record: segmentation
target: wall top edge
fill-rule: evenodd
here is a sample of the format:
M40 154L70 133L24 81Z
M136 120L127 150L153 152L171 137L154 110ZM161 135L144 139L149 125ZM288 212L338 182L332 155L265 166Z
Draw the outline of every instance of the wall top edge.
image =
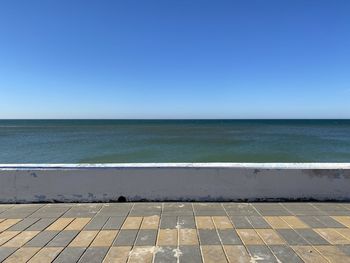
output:
M350 169L350 163L93 163L89 164L0 164L0 170L27 169L86 169L101 168L99 169L108 168L240 168L263 169Z

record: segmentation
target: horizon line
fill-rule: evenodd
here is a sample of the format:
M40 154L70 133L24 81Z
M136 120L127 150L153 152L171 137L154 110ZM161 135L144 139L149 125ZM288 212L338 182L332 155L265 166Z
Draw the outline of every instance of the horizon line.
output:
M350 120L350 118L0 118L0 121L11 120L151 120L149 121L156 120Z

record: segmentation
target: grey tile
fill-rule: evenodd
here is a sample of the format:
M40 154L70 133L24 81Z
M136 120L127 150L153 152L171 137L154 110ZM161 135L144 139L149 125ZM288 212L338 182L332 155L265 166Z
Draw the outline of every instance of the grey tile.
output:
M344 211L346 210L342 204L338 203L312 203L311 205L322 211Z
M0 204L0 213L1 213L8 210L14 206L13 204Z
M223 210L199 210L194 212L194 214L197 216L227 216L226 212Z
M194 215L199 216L225 216L227 215L225 210L224 208L221 204L203 203L193 203L193 205Z
M4 247L0 247L0 262L1 262L11 255L13 253L14 253L17 248Z
M116 210L117 209L119 210L130 211L132 207L133 207L135 203L127 202L123 203L107 203L103 204L103 208L107 208Z
M175 210L180 210L193 211L193 208L191 203L164 203L163 206L163 212L165 212Z
M34 212L44 206L44 204L17 204L16 205L12 205L12 207L6 211L13 212Z
M180 228L187 228L192 229L196 228L196 226L194 216L179 216L178 219L178 224Z
M76 212L72 213L74 212L68 213L68 212L61 216L63 218L91 218L95 216L96 215L95 213L85 212Z
M162 208L162 204L160 203L155 203L151 202L153 203L135 203L131 210L131 211L136 210L149 210L156 211L160 210L161 212Z
M287 202L285 203L280 204L285 208L289 210L305 210L316 209L313 205L309 203L299 202L294 203L290 202L290 203Z
M345 226L329 216L316 216L317 220L321 222L321 223L325 225L325 227L330 228L343 228L347 227Z
M242 229L248 229L253 228L253 227L250 222L247 218L248 217L242 216L233 216L232 215L231 220L235 228Z
M173 210L175 211L162 212L161 215L164 216L193 216L194 214L194 212L192 211L181 211Z
M8 231L23 231L32 225L40 219L38 218L24 218L23 220L9 228Z
M54 263L73 263L78 262L79 259L84 252L85 250L85 248L67 247L59 254L59 255L54 261Z
M127 217L129 214L129 212L121 211L123 212L107 212L95 214L97 215L94 217Z
M67 211L62 217L92 217L96 215L100 210L102 206L101 204L76 204Z
M271 228L271 226L265 221L263 217L259 216L247 216L247 219L254 228Z
M132 207L132 204L126 203L122 204L104 204L102 208L96 216L100 216L107 217L105 216L112 217L118 217L120 216L125 217L129 214Z
M121 227L125 219L125 217L121 217L117 216L119 217L110 217L103 227L104 230L119 230Z
M322 211L314 209L310 209L312 210L295 210L291 211L292 215L300 216L305 215L312 215L316 216L321 215L326 215L326 213Z
M350 256L350 245L337 245L336 247L341 251L348 256Z
M228 203L223 205L228 214L232 216L245 216L254 215L259 216L259 214L255 208L251 205L250 204L242 203L237 204L235 203Z
M242 242L237 234L235 230L230 229L227 229L223 230L218 230L218 233L223 245L241 245L242 243Z
M177 261L177 256L175 256L180 254L177 251L177 247L159 247L158 251L155 254L154 259L154 263L163 263L167 262L172 263L170 262L176 263Z
M198 263L203 262L202 259L200 250L199 246L180 246L179 249L181 253L180 254L180 262L183 263Z
M341 206L342 206L346 209L350 210L350 203L348 202L346 203L342 203Z
M217 234L216 230L200 229L198 231L200 243L200 245L220 245L221 243L218 235Z
M75 237L79 232L80 231L72 231L68 230L70 231L62 231L50 241L47 245L47 246L52 247L63 247L68 246L68 245Z
M84 230L101 230L109 218L110 217L104 217L100 216L102 217L94 217L84 228Z
M1 218L24 218L29 216L35 212L37 210L43 206L44 205L30 204L18 204L1 213Z
M319 216L326 215L328 214L322 211L312 210L314 211L310 210L312 211L305 210L301 210L299 211L293 211L292 214L297 216L302 215L308 215Z
M298 216L299 220L300 218L301 220L312 228L324 228L325 226L325 224L324 224L315 217L317 216Z
M222 204L218 203L193 203L193 208L195 212L198 211L202 210L203 211L219 211L224 210Z
M281 204L277 203L255 203L253 204L252 204L259 213L264 216L274 216L281 215L279 216L287 215L291 215L291 213L284 208Z
M67 204L61 205L56 204L54 205L47 205L39 209L32 214L31 213L30 217L45 218L57 218L61 216L70 209L73 205Z
M158 203L136 203L132 208L130 212L130 216L145 216L160 215L162 210L162 205Z
M30 231L41 231L45 229L50 225L57 219L55 218L45 218L41 219L32 225L26 230Z
M103 260L109 248L107 247L89 247L80 258L79 263L81 262L82 263L102 263Z
M141 229L138 234L137 237L135 244L137 246L155 246L157 237L157 232L159 231L155 230Z
M322 211L316 208L310 204L306 203L283 203L283 207L284 207L294 215L298 216L299 215L325 215L325 212Z
M59 232L60 231L42 231L27 243L24 245L27 247L43 247L53 239Z
M193 215L193 211L192 204L190 203L165 203L163 206L162 216L163 215L172 215L176 216L177 215Z
M118 234L116 239L114 242L113 246L132 246L134 243L135 242L138 231L139 230L130 230L126 229L128 230L120 230L119 234Z
M259 213L263 216L287 216L292 215L292 213L286 210L259 210Z
M339 216L350 216L350 211L341 211L336 210L332 211L328 211L322 212L322 215Z
M279 210L284 209L281 205L280 203L265 203L261 202L263 203L251 203L252 206L256 209L260 211L261 210Z
M279 245L274 245L270 246L270 248L273 253L277 258L279 261L279 262L298 263L303 263L303 260L300 259L298 255L294 252L294 250L287 246Z
M161 211L154 211L148 210L150 211L140 210L135 210L137 211L133 211L129 213L129 216L138 217L142 217L158 215L159 216L161 215Z
M276 230L286 241L289 245L308 245L310 244L292 229L276 229Z
M248 251L252 258L259 262L270 262L268 263L274 262L278 262L274 255L272 253L267 246L261 245L249 245L247 246L246 246Z
M160 228L163 229L172 229L176 228L178 220L177 216L161 216L160 223Z
M295 229L296 232L307 241L311 244L314 245L330 245L328 241L327 241L323 238L317 233L314 230L310 229Z

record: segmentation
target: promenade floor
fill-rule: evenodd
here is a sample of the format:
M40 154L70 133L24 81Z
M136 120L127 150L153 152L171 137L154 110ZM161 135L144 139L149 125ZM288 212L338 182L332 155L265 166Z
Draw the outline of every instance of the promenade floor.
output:
M106 262L253 262L350 262L350 203L283 203L109 203L87 204L0 204L0 262Z

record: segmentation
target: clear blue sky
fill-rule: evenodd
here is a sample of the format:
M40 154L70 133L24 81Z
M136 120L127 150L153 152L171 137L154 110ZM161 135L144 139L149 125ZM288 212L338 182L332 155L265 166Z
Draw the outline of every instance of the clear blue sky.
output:
M5 0L0 2L0 118L350 118L350 0L309 0L207 1L203 0L113 1L62 0L52 1Z

